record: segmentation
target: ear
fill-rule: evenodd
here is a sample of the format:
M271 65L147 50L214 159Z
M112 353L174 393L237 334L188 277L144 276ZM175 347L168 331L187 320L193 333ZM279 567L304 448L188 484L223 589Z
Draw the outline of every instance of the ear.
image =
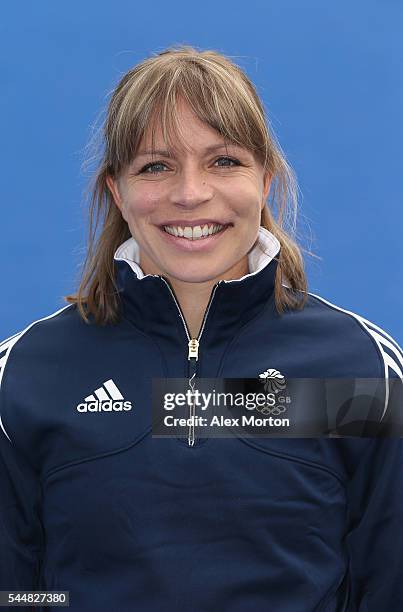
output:
M269 193L272 180L272 176L269 171L266 171L266 172L263 179L263 184L262 205L262 211L264 207Z
M122 200L119 191L118 187L117 180L113 179L110 175L106 175L106 183L112 195L114 201L116 205L122 213Z

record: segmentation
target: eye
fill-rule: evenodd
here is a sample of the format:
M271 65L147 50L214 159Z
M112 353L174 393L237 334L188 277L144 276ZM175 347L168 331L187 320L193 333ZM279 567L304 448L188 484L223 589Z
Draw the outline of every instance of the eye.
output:
M140 173L141 173L157 174L161 172L159 170L150 172L148 172L146 171L153 168L156 166L167 166L161 161L155 161L157 162L152 162L145 165L140 171Z
M215 164L216 163L221 160L226 160L231 162L237 166L241 165L240 164L239 160L223 156L225 157L220 157L216 160ZM221 168L234 167L232 166L224 166L220 165Z

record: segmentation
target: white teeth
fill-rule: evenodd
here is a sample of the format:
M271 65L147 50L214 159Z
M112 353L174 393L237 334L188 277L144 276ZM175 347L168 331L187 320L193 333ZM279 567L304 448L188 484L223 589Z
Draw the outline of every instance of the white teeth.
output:
M217 224L205 224L202 228L200 225L192 227L188 226L184 227L178 226L164 226L164 230L168 233L172 235L181 237L192 240L197 240L202 238L206 236L214 234L220 231L224 226Z
M193 228L193 239L198 239L203 235L202 230L200 226L196 226L194 227Z

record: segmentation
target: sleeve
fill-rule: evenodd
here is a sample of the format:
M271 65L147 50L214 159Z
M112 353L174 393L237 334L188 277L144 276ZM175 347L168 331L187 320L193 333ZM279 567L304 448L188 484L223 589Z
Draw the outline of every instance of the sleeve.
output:
M387 407L380 423L378 434L379 436L394 437L398 437L403 438L403 378L395 376L388 380L388 398Z
M352 609L358 612L378 612L382 610L389 612L402 612L403 606L403 438L374 438L369 440L366 449L361 458L358 468L348 482L347 491L349 526L347 537L350 561L350 575L351 595L354 605Z
M3 367L3 371L0 370L0 590L8 591L17 590L35 590L40 588L40 573L43 543L43 532L40 515L41 499L41 489L40 480L34 468L16 446L4 420L5 402ZM15 607L5 607L4 609L15 609ZM32 607L21 609L32 609Z

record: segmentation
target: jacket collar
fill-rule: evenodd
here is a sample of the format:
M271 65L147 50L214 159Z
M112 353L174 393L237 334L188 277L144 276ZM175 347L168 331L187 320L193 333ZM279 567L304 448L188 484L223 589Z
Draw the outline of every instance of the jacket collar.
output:
M216 333L233 334L236 327L243 324L257 314L273 296L280 244L277 238L265 228L260 226L256 242L248 254L249 273L238 279L220 280L213 288L201 328L203 336L210 335L212 331ZM139 245L133 236L117 247L114 256L116 274L115 281L122 301L123 315L147 334L166 336L169 329L180 329L181 341L189 338L186 323L173 290L167 278L161 275L144 274L139 264Z

